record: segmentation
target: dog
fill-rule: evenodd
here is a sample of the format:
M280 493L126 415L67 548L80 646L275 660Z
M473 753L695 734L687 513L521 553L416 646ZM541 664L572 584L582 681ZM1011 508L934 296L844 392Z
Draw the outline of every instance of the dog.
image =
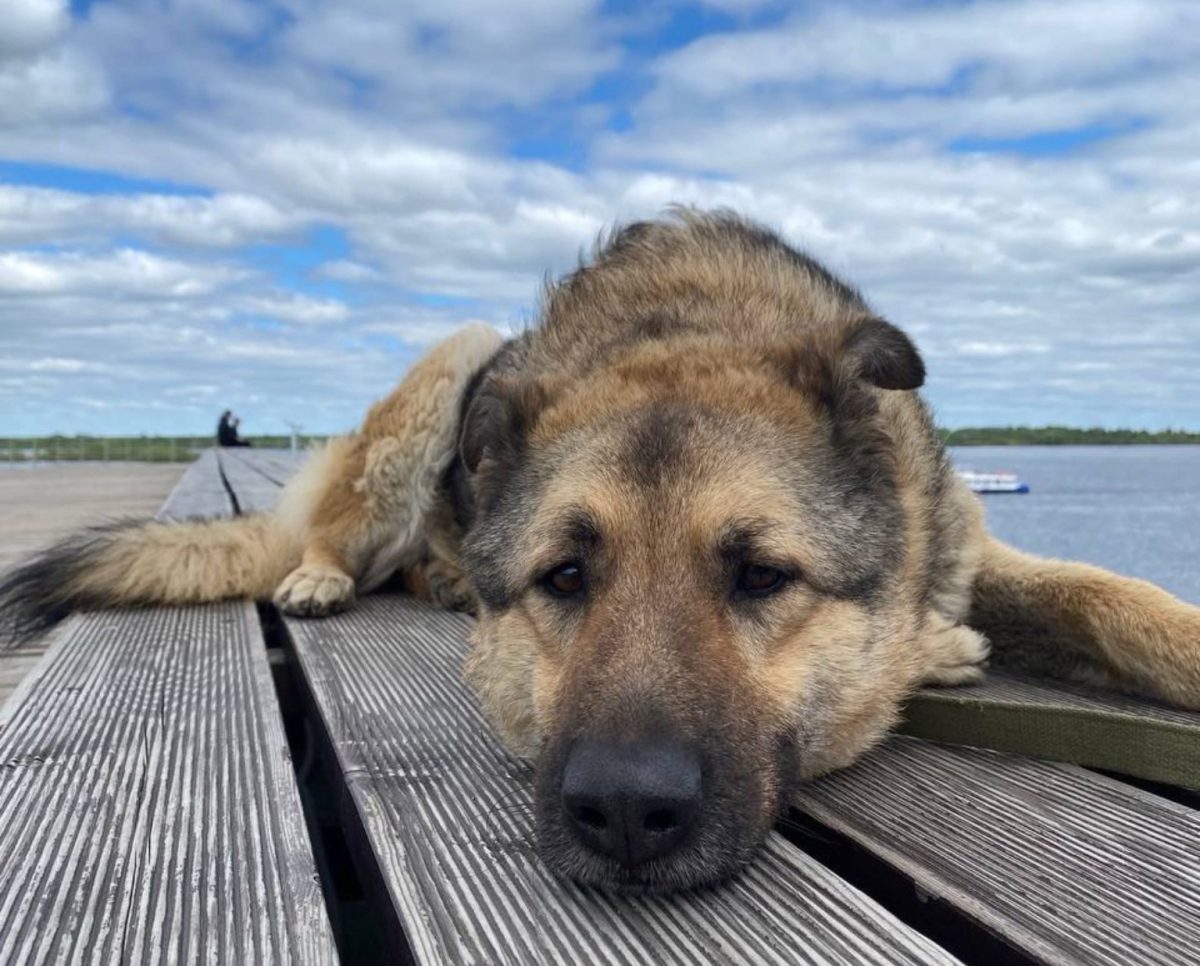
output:
M601 240L589 261L546 290L536 323L508 342L484 325L467 328L431 350L355 432L315 452L270 514L225 521L139 524L93 529L67 539L8 576L0 600L18 636L39 632L78 609L253 597L308 618L334 613L398 573L409 590L434 604L478 613L466 675L495 729L514 752L534 760L538 843L547 865L565 877L617 889L663 891L719 880L746 864L769 830L790 784L848 765L887 734L914 688L978 682L987 659L1110 685L1200 709L1200 610L1149 584L1085 565L1033 558L986 535L980 501L957 479L919 393L926 372L917 347L848 285L769 230L729 213L678 210L663 219L629 225Z

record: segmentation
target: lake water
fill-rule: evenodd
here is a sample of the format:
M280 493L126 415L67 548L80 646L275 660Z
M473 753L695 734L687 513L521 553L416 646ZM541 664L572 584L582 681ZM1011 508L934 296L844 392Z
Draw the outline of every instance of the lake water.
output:
M951 447L955 465L981 470L1013 470L1032 488L1029 495L983 495L990 531L1015 546L1038 554L1088 562L1151 581L1192 603L1200 604L1200 446L1006 446L998 447Z
M1200 446L1005 446L997 447L950 447L956 465L981 470L1013 470L1033 488L1029 495L984 495L990 530L1013 545L1038 554L1093 563L1124 574L1151 580L1191 603L1200 604ZM15 471L32 464L11 464Z

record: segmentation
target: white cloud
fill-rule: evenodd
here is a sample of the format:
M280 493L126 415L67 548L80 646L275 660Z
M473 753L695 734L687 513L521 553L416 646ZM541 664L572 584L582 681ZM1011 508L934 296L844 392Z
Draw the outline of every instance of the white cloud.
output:
M109 103L109 90L103 73L90 58L78 49L64 45L70 27L70 14L65 0L6 0L0 19L0 125L27 123L40 127L52 122L78 119L97 114Z
M441 206L471 207L483 201L479 189L495 188L505 178L504 166L459 151L406 142L394 134L374 140L364 140L361 131L355 143L343 144L277 136L246 147L253 166L259 177L270 180L276 190L325 209L346 212L370 210L380 206L396 214Z
M346 259L339 259L323 263L317 271L321 277L338 281L354 283L363 283L379 280L381 276L378 270L369 265Z
M763 8L777 5L776 0L703 0L702 5L733 14L743 14L753 12Z
M805 7L718 0L710 3L750 24L769 6L785 18L780 26L725 29L658 58L620 51L623 32L659 29L663 9L613 19L594 1L451 4L289 0L280 8L242 0L128 1L92 5L86 19L67 26L55 5L22 0L43 26L1 43L0 84L5 156L203 187L209 196L125 187L108 194L0 185L0 301L0 352L24 365L40 359L88 360L111 370L40 369L30 408L0 380L0 404L34 427L54 417L70 430L73 398L103 399L135 381L161 420L210 422L208 407L222 397L259 419L310 408L309 425L347 425L423 345L473 317L519 326L533 304L545 270L568 270L599 229L617 219L654 215L672 201L731 206L771 223L860 285L882 313L913 330L931 362L931 394L948 423L976 418L979 388L991 385L999 421L1038 420L1041 400L1052 400L1060 420L1200 422L1193 373L1200 360L1200 169L1194 157L1200 138L1200 11L1191 3L1066 0ZM1132 123L1127 133L1058 154L948 151L950 143ZM623 92L628 119L607 134L604 93L572 101L613 67L605 83ZM570 162L526 158L542 140ZM337 229L325 247L307 241L317 226ZM219 387L211 393L165 393L180 386Z
M265 297L258 296L249 298L238 304L242 311L266 316L272 319L304 325L325 324L343 322L349 318L350 312L346 305L334 299L315 299L295 294Z
M843 6L828 6L815 16L800 13L785 27L704 37L660 63L659 73L666 81L725 98L735 89L751 86L824 80L859 87L874 84L903 88L932 87L952 82L963 69L978 73L992 91L1013 91L1063 81L1073 84L1170 63L1193 53L1200 14L1190 0L1075 0L999 2L995 0L949 8L941 4L908 10L899 7L855 11Z
M75 358L53 357L42 357L31 359L8 359L0 358L0 369L8 371L23 371L62 373L107 372L112 368L104 363Z
M306 219L294 209L286 212L263 199L235 193L204 197L155 194L119 195L89 195L38 187L0 185L0 244L24 244L53 238L58 242L101 239L117 232L135 232L160 242L184 246L227 247L282 237L299 229Z
M417 312L412 317L371 322L363 327L365 332L396 336L412 346L425 348L445 339L464 326L475 324L486 324L509 336L516 334L519 327L492 319L455 316L439 319L429 313L423 317Z
M70 20L66 0L6 0L3 16L0 20L0 65L7 61L39 54L52 45L66 30Z
M1051 344L1044 342L1027 342L968 340L957 340L951 343L954 351L961 355L968 356L998 357L1036 353L1048 353L1051 349Z
M452 4L436 0L415 0L400 6L385 0L354 0L333 5L295 4L300 15L282 41L305 64L338 71L366 86L376 86L383 96L397 94L432 109L476 103L533 106L545 97L581 89L603 70L617 65L619 53L596 16L600 4L594 0L461 0Z
M237 268L208 264L190 264L132 249L119 249L111 253L93 256L74 253L0 252L0 294L24 296L55 295L102 292L110 296L117 294L138 298L187 298L206 294L241 277L244 273Z
M31 60L0 61L0 124L28 123L37 126L95 116L109 104L110 96L104 76L89 61L67 52L54 52Z

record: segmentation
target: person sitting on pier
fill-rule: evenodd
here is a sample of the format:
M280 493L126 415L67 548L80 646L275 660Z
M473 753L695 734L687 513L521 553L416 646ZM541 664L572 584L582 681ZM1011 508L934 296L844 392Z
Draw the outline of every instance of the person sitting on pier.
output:
M238 428L240 421L229 409L222 413L217 430L217 442L220 447L237 447L241 446L248 447L252 445L250 441L242 439L238 434Z

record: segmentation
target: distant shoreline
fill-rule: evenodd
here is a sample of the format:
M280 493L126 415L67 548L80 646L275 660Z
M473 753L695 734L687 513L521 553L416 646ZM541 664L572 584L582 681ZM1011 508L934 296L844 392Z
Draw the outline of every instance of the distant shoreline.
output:
M44 436L0 437L0 464L49 461L104 461L189 462L215 443L212 436L99 436L58 434ZM941 428L937 431L947 444L955 447L1020 445L1055 446L1084 445L1200 445L1200 433L1180 430L1153 431L1124 429L1117 430L1049 426L1045 427L969 427L953 430ZM254 447L288 450L292 442L291 437L280 435L248 436ZM323 435L302 435L296 441L300 449L329 438Z
M84 461L191 462L203 451L215 445L214 435L156 435L102 436L57 434L44 436L0 437L0 465L11 463ZM289 449L292 441L290 436L278 435L246 436L253 446L268 449ZM314 435L302 435L297 438L297 448L304 449L329 437Z
M1041 427L969 427L951 430L943 428L938 430L945 442L951 446L1018 445L1165 445L1200 444L1200 433L1181 430L1154 431L1127 429L1078 428L1059 426Z

